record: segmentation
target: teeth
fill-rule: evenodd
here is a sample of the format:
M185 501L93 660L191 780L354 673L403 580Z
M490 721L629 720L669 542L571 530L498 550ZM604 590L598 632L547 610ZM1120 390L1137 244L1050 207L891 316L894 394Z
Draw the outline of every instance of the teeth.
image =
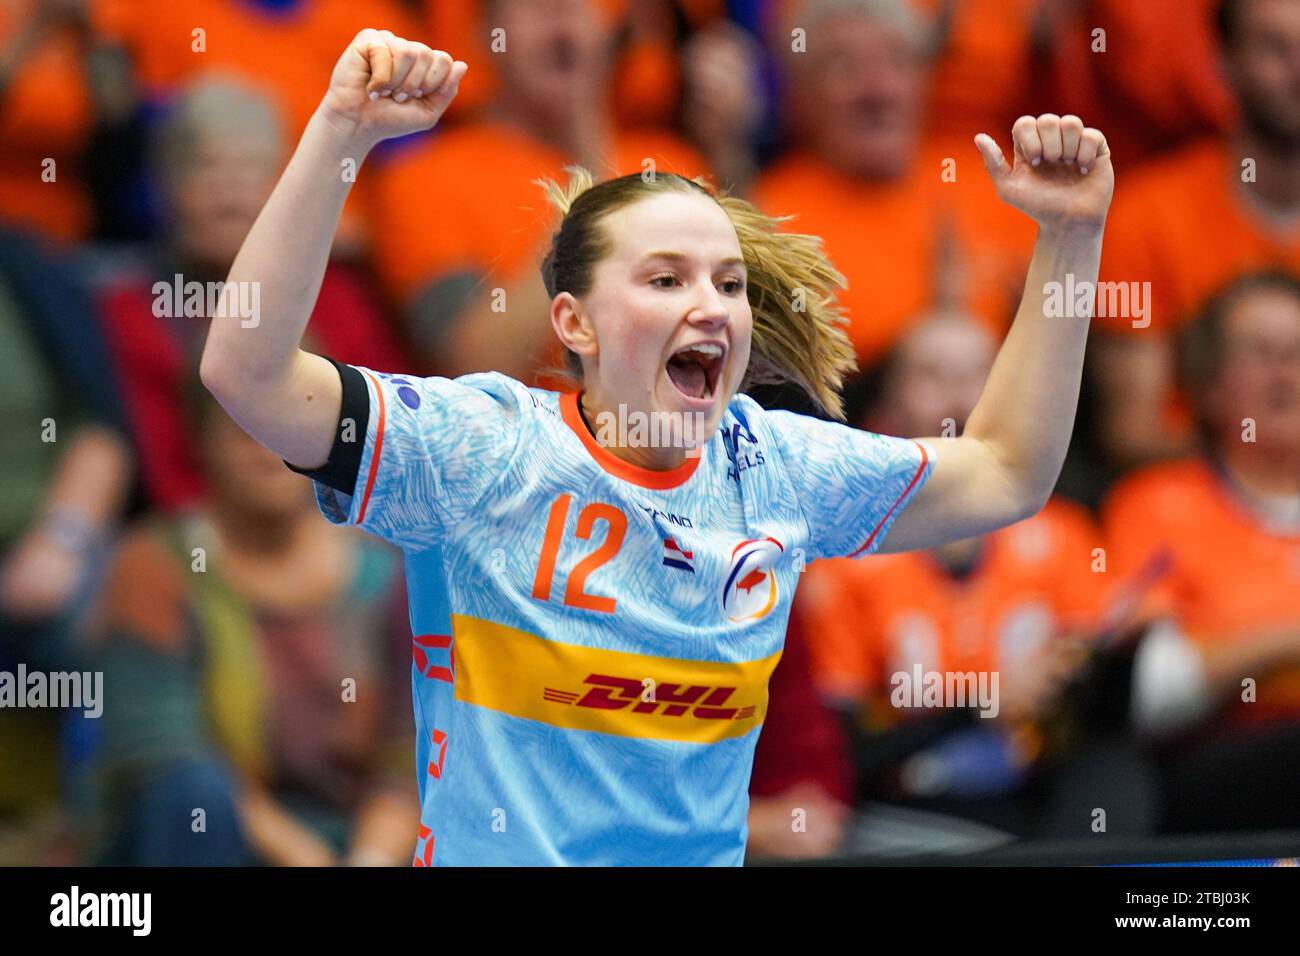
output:
M714 343L703 343L682 349L677 354L693 351L711 358L719 358L722 354L722 347Z

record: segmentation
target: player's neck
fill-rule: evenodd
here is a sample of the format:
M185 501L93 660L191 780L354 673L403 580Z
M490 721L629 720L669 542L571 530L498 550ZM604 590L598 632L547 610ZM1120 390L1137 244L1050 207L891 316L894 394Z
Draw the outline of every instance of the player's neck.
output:
M628 429L601 427L604 422L619 420L617 414L605 409L585 390L579 397L578 406L584 425L598 444L619 459L635 466L652 471L671 471L681 466L686 460L686 449L681 447L626 442Z

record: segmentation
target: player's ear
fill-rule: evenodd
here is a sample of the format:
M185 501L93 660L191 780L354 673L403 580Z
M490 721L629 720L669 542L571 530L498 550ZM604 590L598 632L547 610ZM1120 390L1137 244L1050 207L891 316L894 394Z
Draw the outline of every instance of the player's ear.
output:
M578 299L568 292L560 292L552 299L550 315L553 327L562 344L571 351L586 357L594 357L598 351L594 327Z

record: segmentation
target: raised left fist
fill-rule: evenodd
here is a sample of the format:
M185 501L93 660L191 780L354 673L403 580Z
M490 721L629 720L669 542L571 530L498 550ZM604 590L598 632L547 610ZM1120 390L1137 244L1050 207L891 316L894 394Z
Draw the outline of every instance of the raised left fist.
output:
M1038 117L1021 116L1013 126L1014 162L1008 164L1001 149L992 137L982 132L974 138L1001 199L1028 215L1045 228L1094 228L1099 231L1103 227L1114 189L1114 178L1109 149L1104 135L1096 129L1085 126L1079 116L1044 114Z

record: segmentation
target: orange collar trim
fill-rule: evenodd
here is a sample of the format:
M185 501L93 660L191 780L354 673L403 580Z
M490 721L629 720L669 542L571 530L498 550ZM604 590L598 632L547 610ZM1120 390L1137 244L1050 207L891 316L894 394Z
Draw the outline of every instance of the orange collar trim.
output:
M700 455L686 458L681 465L669 470L657 470L645 468L623 460L598 443L589 430L579 408L579 392L566 392L560 396L560 407L563 420L579 438L597 464L606 472L625 481L650 489L662 490L680 486L693 475L703 456L703 448Z

